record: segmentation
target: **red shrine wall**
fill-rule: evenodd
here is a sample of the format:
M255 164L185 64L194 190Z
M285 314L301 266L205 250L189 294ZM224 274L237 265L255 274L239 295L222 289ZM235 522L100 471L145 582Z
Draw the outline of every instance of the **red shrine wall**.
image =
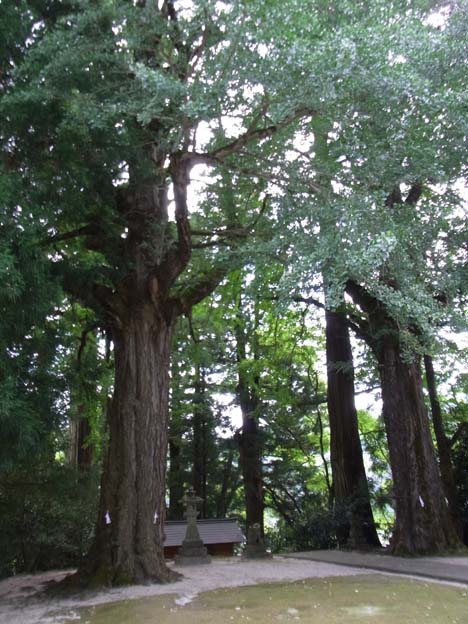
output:
M223 543L221 544L213 544L205 545L209 554L213 556L233 556L234 543ZM164 554L165 558L170 559L174 559L180 547L181 546L168 546L164 548Z

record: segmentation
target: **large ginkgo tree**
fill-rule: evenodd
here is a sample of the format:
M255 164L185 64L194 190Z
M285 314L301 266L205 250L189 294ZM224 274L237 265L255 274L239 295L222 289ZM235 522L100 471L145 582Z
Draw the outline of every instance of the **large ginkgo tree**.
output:
M21 53L7 62L9 75L2 98L2 145L5 165L22 179L21 205L9 207L29 216L36 227L37 243L46 254L68 298L92 309L114 345L115 373L113 396L108 409L108 450L104 461L99 514L94 544L78 574L83 582L112 584L169 580L174 576L165 565L162 548L164 519L169 377L171 339L176 319L209 294L229 270L243 262L239 246L251 234L248 220L232 240L223 232L223 212L213 205L213 214L219 215L216 231L206 233L207 251L192 263L192 242L188 198L191 169L200 163L213 169L241 165L244 151L270 147L270 159L281 152L281 142L274 138L308 113L300 89L289 89L276 75L274 67L281 56L260 26L265 14L256 15L240 2L113 1L61 3L61 16L48 20L45 6L32 14L25 2L23 18L29 28ZM283 10L282 3L272 3L271 17L279 27ZM213 252L218 237L223 239L222 254ZM258 198L254 197L252 227L255 221Z

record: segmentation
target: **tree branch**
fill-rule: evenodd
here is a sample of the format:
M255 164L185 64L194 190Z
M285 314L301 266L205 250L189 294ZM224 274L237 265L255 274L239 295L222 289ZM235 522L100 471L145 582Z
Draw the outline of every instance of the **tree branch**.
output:
M192 247L188 205L187 204L187 190L189 183L189 162L179 155L172 158L171 167L171 175L173 183L175 206L175 217L178 236L177 249L177 254L173 259L173 267L171 278L175 280L185 268L190 260Z
M453 447L468 430L468 422L462 422L458 425L457 429L454 434L451 438L449 444L451 448Z
M43 246L79 237L88 235L93 233L93 229L91 225L87 225L61 234L57 234L49 237L45 239L42 242Z
M171 259L177 266L176 270L169 268L171 272L171 277L180 275L190 259L190 253L193 248L203 248L223 245L227 246L232 243L246 239L267 208L269 196L265 196L260 209L258 213L250 224L244 227L227 229L223 231L224 237L219 241L210 241L193 245L191 241L191 233L188 218L188 210L186 200L186 187L188 183L186 178L179 188L180 195L176 201L176 219L179 236L178 246L182 259ZM178 314L187 314L191 307L213 292L228 272L234 268L232 263L226 262L221 265L216 266L199 280L192 284L172 299ZM182 166L187 164L186 160L182 155L181 160ZM183 170L188 174L188 166ZM176 197L175 181L174 183L174 193Z
M228 272L232 270L233 266L226 263L225 264L214 267L208 273L201 277L186 288L179 295L172 298L173 304L178 315L183 314L188 314L193 306L197 304L214 291L219 284Z
M260 210L251 223L245 226L223 228L219 228L212 230L191 230L191 235L204 236L216 236L225 239L225 238L234 240L243 239L247 236L256 225L266 210L268 203L269 196L265 196L262 202L262 205ZM203 244L199 244L198 247L213 246L221 244L228 244L225 240L213 241Z
M405 200L405 204L414 206L419 200L422 194L423 190L423 186L421 182L417 181L411 187Z
M387 197L385 201L385 205L390 208L391 208L396 204L400 204L403 202L401 192L400 186L396 185Z
M350 279L346 283L345 289L348 293L359 306L367 313L379 307L379 302L371 295L361 286L355 281Z
M202 34L202 41L197 47L193 49L189 56L189 61L190 65L188 75L189 79L192 76L199 61L203 53L206 48L208 42L209 28L205 24Z
M244 133L234 140L227 144L208 153L209 156L217 161L222 160L227 157L238 152L239 150L253 141L258 141L272 136L281 129L286 127L291 123L305 116L314 114L312 110L301 108L292 113L276 124L271 125L264 128L253 128L252 126Z
M417 181L412 184L408 193L404 201L399 183L394 187L391 192L388 196L385 201L385 205L391 208L397 204L405 204L414 206L419 200L422 194L423 190L423 184L419 181Z
M192 245L192 249L202 249L218 247L228 247L230 243L226 240L222 239L219 240L209 241L202 243L195 243Z
M304 303L308 305L313 305L318 308L321 309L325 310L326 309L324 304L318 300L312 297L311 297L292 296L292 300L297 303Z
M82 367L81 366L81 360L83 352L86 346L87 341L87 337L89 333L94 332L95 329L98 329L99 325L97 323L93 323L87 327L82 331L80 339L80 343L77 354L77 358L78 368Z
M191 166L198 164L205 164L209 165L218 164L224 161L224 159L237 153L245 146L255 141L259 141L272 136L293 122L299 120L300 118L313 115L314 111L304 108L299 108L277 123L263 128L255 128L251 126L242 134L230 142L214 150L204 153L194 152L186 153L182 156L191 161Z

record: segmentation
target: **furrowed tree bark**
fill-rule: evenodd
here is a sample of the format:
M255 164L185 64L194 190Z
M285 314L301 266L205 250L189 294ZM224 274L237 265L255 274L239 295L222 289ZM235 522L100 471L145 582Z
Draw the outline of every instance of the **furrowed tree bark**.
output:
M327 396L331 442L331 459L335 505L338 523L337 536L339 545L357 549L381 547L375 525L370 501L369 490L365 470L354 398L354 373L352 353L347 323L342 314L330 310L326 310Z
M155 313L153 301L136 302L128 313L121 327L114 335L116 371L114 395L109 407L108 419L109 443L101 483L101 495L97 528L94 545L80 573L90 585L117 585L152 581L163 582L173 580L176 576L165 565L163 553L163 533L165 510L164 489L166 464L170 348L173 321Z
M384 338L380 355L378 359L382 386L383 413L387 434L393 479L396 510L396 520L391 549L397 554L425 554L443 552L459 545L457 534L450 515L443 488L430 431L423 395L420 362L407 363L402 360L399 341L391 335Z
M463 539L463 526L458 501L457 491L452 463L450 442L445 434L440 403L438 398L436 381L432 358L431 356L426 354L424 357L424 362L428 392L430 401L432 419L438 452L440 471L445 493L449 506L452 520L460 538Z
M255 388L250 387L244 374L240 371L237 391L242 415L242 427L236 437L238 445L240 462L245 494L246 514L246 524L247 528L255 524L259 524L262 537L264 532L264 503L262 457L262 451L257 421L260 404Z
M95 287L95 292L106 314L114 345L115 374L113 396L108 408L108 444L103 466L99 511L94 543L77 574L77 581L86 586L110 586L148 582L168 582L178 576L165 565L163 553L165 508L165 493L168 423L169 380L171 339L179 309L169 296L169 288L189 259L174 254L173 245L167 244L167 178L163 175L157 181L136 186L131 185L118 196L118 207L127 224L128 234L125 240L125 272L113 289ZM176 204L179 211L179 221L183 222L183 199L189 176L177 176L175 183L185 187L177 190ZM185 256L186 236L181 243Z
M386 430L393 481L393 493L395 504L395 525L391 543L392 553L404 555L417 555L439 553L461 546L449 511L437 462L424 401L419 360L407 361L402 357L399 327L386 311L383 305L355 282L348 282L347 289L355 301L367 314L369 325L369 343L378 361L382 392L383 414Z
M77 574L76 581L88 586L132 584L146 582L168 582L180 576L166 566L163 555L168 427L169 380L171 340L177 317L190 311L193 306L213 291L228 269L216 267L190 282L190 286L177 295L171 294L171 287L187 266L191 256L191 237L187 204L187 188L189 184L190 159L177 154L172 159L169 171L174 191L176 231L176 239L168 222L167 198L169 181L167 172L162 166L166 159L163 153L159 156L160 172L149 181L131 184L117 195L117 207L127 226L128 233L124 241L123 275L115 284L115 289L95 285L93 292L107 318L115 349L115 370L114 393L108 412L108 448L103 467L99 513L94 543Z

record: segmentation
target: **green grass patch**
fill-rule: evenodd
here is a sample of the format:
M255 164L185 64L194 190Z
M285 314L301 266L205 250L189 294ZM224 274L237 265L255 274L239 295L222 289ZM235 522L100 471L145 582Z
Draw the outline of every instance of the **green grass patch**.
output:
M78 610L80 624L219 624L243 623L269 624L273 622L315 624L419 624L426 622L433 624L466 624L468 609L468 589L402 578L376 574L348 577L321 578L289 583L276 583L216 590L200 594L189 604L178 606L175 601L178 596L168 595L124 601ZM70 613L57 617L56 622L69 622Z

